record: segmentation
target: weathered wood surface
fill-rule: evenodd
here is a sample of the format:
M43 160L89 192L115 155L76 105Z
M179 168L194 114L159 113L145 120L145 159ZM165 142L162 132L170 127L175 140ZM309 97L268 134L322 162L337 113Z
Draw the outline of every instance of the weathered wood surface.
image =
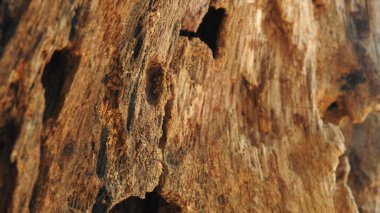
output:
M122 212L126 211L197 212L357 212L358 207L363 212L379 212L379 178L377 130L380 126L375 114L362 124L370 112L379 110L380 83L379 78L380 2L376 0L148 0L108 1L97 0L43 1L1 0L0 8L0 210L7 212ZM360 141L376 148L362 148ZM356 204L347 180L357 199Z

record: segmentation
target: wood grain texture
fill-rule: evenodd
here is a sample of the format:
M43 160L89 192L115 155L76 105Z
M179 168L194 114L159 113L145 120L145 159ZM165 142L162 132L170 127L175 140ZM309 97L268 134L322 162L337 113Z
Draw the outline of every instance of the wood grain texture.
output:
M87 1L83 0L57 1L25 1L3 0L0 5L0 209L6 212L280 212L353 212L378 210L379 194L373 187L379 172L374 158L378 152L366 156L360 145L361 141L375 144L375 131L380 125L372 115L362 124L369 113L380 109L380 60L380 3L375 0L196 0L192 1L172 0ZM371 198L366 197L367 189L372 191ZM362 134L369 135L370 140L364 140ZM363 172L370 180L360 177Z

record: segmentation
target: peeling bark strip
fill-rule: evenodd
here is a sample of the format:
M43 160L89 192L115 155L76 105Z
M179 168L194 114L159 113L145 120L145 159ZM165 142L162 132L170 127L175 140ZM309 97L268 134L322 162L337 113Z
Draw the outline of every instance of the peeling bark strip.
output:
M319 212L370 213L378 211L380 197L378 180L380 148L378 143L380 123L380 100L380 11L379 0L276 0L266 1L244 0L148 0L108 1L96 0L44 1L0 0L0 212L254 212Z

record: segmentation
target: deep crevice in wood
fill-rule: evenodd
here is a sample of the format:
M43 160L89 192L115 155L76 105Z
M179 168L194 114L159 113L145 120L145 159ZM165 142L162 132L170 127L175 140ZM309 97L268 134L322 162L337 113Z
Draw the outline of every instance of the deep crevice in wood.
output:
M153 192L146 193L145 198L146 199L142 199L138 197L133 196L126 199L115 205L110 211L110 213L158 213L156 212L174 213L181 212L181 208L175 204L167 202L155 189Z
M131 129L131 127L134 116L136 105L136 101L137 97L138 89L139 84L138 81L136 81L133 86L132 92L128 107L127 119L126 123L126 127L127 131L130 131Z
M97 165L96 174L97 174L99 178L103 178L105 174L106 164L107 162L106 149L108 137L109 132L107 127L103 127L101 132L100 141L100 145L98 155Z
M80 58L76 56L71 52L67 49L55 51L50 61L46 66L42 75L41 82L44 87L45 91L45 111L43 117L43 121L46 122L49 118L56 119L60 111L64 101L66 93L72 82L75 73L78 67L79 62Z
M198 38L202 41L206 43L211 50L212 50L213 56L215 59L217 57L218 49L218 39L221 25L225 16L225 9L223 8L219 8L217 9L213 7L210 7L208 11L204 17L197 31L198 32L193 32L185 30L181 30L180 32L180 36L184 36L190 38L188 39L194 38Z
M92 213L103 213L107 212L108 209L110 204L109 199L108 193L106 189L106 187L101 187L103 188L100 188L97 196L96 201L93 206L92 209Z
M0 128L0 189L1 193L0 194L0 209L3 211L10 210L9 208L12 201L12 195L16 185L17 169L15 163L11 163L11 154L16 141L19 134L19 126L17 126L15 121L10 121Z

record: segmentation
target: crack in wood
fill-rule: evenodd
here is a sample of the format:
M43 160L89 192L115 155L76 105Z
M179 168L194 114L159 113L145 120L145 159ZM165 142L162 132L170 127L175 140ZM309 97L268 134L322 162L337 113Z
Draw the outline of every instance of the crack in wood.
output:
M100 188L97 196L96 201L93 206L92 209L92 213L103 213L107 212L108 208L109 208L110 204L109 196L107 190L105 186L101 187L103 188Z
M131 96L130 99L130 101L128 107L126 127L127 131L130 131L131 129L131 127L134 116L136 104L136 102L138 90L139 81L138 80L134 83Z
M107 143L109 132L107 127L103 127L101 132L100 139L100 146L99 148L97 166L96 173L98 176L98 177L102 179L104 177L105 173L107 160L106 151Z

